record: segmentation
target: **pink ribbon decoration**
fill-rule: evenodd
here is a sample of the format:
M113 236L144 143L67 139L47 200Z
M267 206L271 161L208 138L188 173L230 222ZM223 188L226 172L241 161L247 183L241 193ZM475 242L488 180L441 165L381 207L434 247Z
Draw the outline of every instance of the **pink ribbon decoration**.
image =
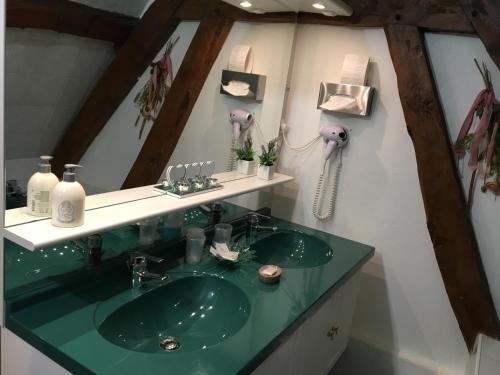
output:
M487 131L491 118L493 111L494 93L490 90L488 90L484 98L484 103L483 112L479 123L476 129L472 142L470 152L471 154L468 165L471 170L476 170L478 166L479 148L482 141ZM489 162L487 159L487 165Z
M456 141L456 143L461 146L455 149L456 153L459 157L465 157L465 148L463 142L465 138L469 132L473 121L474 115L478 108L482 105L489 90L483 89L477 96L470 109L464 121Z

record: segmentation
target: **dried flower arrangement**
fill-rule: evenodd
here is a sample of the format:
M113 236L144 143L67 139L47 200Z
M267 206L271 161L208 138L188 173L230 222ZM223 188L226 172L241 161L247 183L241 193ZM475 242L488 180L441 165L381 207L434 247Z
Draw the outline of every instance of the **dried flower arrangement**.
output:
M263 166L273 166L275 161L278 159L276 148L277 139L275 138L268 142L267 151L264 145L261 145L261 148L262 152L260 156L259 154L259 164Z
M491 74L484 62L481 67L475 58L474 61L480 72L486 87L477 96L462 126L454 146L455 152L459 160L465 157L467 151L470 155L468 165L472 172L471 184L470 184L468 200L468 207L470 210L472 203L472 197L475 184L478 175L483 177L483 184L480 190L485 193L489 191L496 195L500 195L500 132L498 131L500 119L500 105L495 96L491 79ZM474 131L471 130L475 114L480 120Z
M252 136L248 136L246 140L244 142L243 146L234 150L236 154L236 159L238 160L249 161L253 161L254 159L255 152L253 148L253 141L251 137Z
M138 138L141 139L147 121L154 121L169 90L173 82L173 73L171 57L170 56L172 51L179 39L178 37L167 42L165 51L161 59L151 64L150 77L148 81L139 92L134 99L134 103L139 110L139 114L134 126L137 127L142 116L142 121Z

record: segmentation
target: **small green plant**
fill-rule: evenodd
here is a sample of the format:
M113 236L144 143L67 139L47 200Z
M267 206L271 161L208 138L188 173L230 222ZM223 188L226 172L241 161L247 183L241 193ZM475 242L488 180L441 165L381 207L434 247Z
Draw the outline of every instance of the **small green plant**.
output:
M262 153L259 157L259 164L262 166L273 166L275 161L279 158L276 152L276 143L277 139L276 138L269 141L266 151L265 145L261 145Z
M239 160L249 161L253 161L254 159L255 152L253 148L253 142L251 136L248 136L243 145L241 148L235 149L236 155L236 159Z

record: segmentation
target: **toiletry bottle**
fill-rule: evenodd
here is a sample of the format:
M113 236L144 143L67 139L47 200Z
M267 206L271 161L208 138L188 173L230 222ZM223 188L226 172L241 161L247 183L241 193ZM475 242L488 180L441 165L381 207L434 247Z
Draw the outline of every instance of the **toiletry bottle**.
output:
M52 198L52 225L60 227L76 227L84 224L85 192L81 184L76 181L76 168L81 167L80 165L70 164L66 164L65 167L66 170L63 175L63 180L56 185L53 191Z
M40 156L41 161L39 165L39 170L29 179L27 187L27 213L34 216L51 217L52 192L54 188L59 182L58 178L51 172L51 168L50 161L53 156Z

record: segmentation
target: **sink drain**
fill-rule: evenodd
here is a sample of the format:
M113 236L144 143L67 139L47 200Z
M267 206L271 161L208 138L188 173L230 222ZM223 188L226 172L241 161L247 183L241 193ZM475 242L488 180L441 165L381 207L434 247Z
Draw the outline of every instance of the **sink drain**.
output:
M161 340L159 345L162 350L165 351L170 352L178 350L181 346L179 341L176 338L172 337L166 337L165 339Z

